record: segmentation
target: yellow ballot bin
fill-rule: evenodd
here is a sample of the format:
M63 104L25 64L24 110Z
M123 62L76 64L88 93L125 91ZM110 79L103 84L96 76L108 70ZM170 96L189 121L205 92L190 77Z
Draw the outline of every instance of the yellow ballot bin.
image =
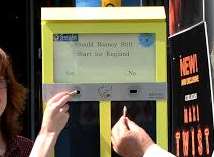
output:
M105 7L117 7L121 6L121 0L102 0L102 6Z
M111 128L122 114L122 109L125 104L128 108L127 115L138 124L146 129L150 134L154 140L164 148L168 150L168 133L167 110L167 80L166 49L166 19L163 7L124 7L91 8L83 7L81 8L42 8L41 12L42 28L42 70L43 98L44 106L49 98L59 91L76 89L80 92L72 99L70 112L72 116L68 124L62 132L57 142L55 149L55 156L72 157L80 157L84 156L93 157L111 157L118 156L113 153L111 146Z

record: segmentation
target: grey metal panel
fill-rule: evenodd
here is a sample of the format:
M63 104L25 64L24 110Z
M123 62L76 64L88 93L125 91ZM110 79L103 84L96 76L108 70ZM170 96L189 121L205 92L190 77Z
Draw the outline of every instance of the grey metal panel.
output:
M72 98L72 101L100 101L104 100L111 101L131 101L150 100L154 100L167 99L167 84L165 83L113 83L85 84L68 84L54 83L52 84L43 84L42 89L43 87L43 102L47 102L47 100L57 93L61 91L65 91L78 90L80 93L76 95Z

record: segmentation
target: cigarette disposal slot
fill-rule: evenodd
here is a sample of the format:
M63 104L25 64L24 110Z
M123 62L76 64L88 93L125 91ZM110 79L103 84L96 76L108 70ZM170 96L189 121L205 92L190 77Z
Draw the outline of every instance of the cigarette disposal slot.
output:
M138 91L136 89L132 89L131 91L130 89L130 94L137 94Z

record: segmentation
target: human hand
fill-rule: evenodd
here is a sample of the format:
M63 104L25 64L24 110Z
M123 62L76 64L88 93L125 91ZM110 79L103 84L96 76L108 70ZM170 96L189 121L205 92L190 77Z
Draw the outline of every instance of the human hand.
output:
M59 134L66 124L69 118L69 112L68 114L69 106L67 103L70 99L71 96L77 93L77 91L69 92L64 91L57 94L50 99L48 101L43 115L43 119L41 129L36 139L30 155L30 157L36 157L34 156L45 157L49 157L53 151L55 145Z
M61 131L64 127L68 121L69 117L69 113L68 112L69 108L69 104L67 103L70 99L72 95L76 94L75 91L71 92L65 91L57 94L50 99L48 101L43 115L43 119L41 128L40 133L45 134L56 136L58 136Z
M122 116L112 129L112 136L111 138L114 151L118 153L120 155L124 157L142 157L145 152L149 146L153 144L153 142L149 135L145 132L145 130L140 127L132 121L127 118L128 117Z

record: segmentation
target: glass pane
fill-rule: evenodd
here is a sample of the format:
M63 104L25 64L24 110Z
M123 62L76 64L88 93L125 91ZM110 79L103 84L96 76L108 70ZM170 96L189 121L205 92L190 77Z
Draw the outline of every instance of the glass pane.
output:
M151 82L155 81L156 62L155 55L155 33L142 33L140 34L54 34L54 81L57 83L108 83L141 82Z
M55 149L55 153L56 157L98 157L100 154L100 138L99 117L99 102L73 102L71 103L70 114L70 118L65 128L61 133L59 138L58 139Z

